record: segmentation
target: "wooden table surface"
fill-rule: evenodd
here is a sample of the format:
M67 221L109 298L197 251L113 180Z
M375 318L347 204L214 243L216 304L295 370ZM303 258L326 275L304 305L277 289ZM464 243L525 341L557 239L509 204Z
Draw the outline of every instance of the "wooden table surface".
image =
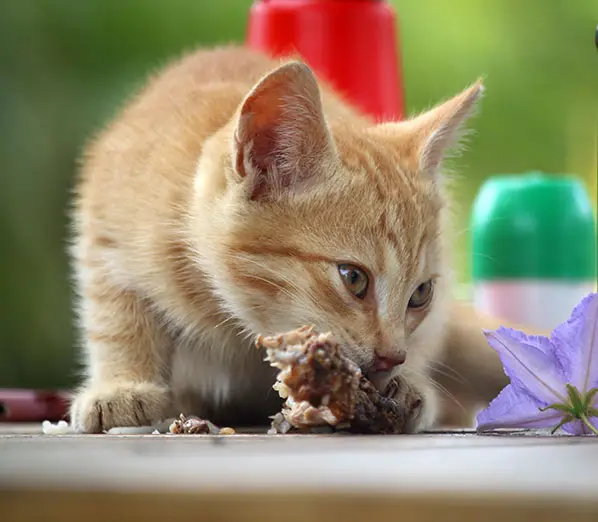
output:
M367 517L414 521L465 520L511 521L526 520L598 520L598 437L549 437L524 434L479 435L459 432L405 436L360 437L335 435L283 436L242 435L224 436L113 436L39 435L39 427L3 426L0 430L0 520L8 522L40 519L92 522L96 520L163 520L178 516L200 520L254 521L361 520Z

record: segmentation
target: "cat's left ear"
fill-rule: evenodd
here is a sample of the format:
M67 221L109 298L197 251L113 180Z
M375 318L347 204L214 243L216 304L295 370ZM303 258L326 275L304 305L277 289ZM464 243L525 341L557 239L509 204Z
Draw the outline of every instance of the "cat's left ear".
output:
M319 88L313 73L304 63L290 62L278 68L263 78L246 97L240 108L234 133L233 154L233 166L247 188L248 197L252 200L268 199L293 191L302 190L314 182L328 159L334 152L334 145L324 117Z
M434 178L440 169L442 161L449 150L453 150L458 147L459 140L462 136L465 122L474 114L478 102L484 91L483 81L480 80L456 96L417 116L404 122L383 124L378 127L387 136L394 136L405 150L416 169Z

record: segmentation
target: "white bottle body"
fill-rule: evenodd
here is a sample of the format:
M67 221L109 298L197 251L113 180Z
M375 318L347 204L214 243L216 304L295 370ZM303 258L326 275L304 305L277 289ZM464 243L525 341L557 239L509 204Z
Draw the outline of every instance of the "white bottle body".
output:
M545 330L551 330L563 322L567 321L576 305L587 295L596 291L596 280L586 281L528 280L488 280L475 283L473 287L475 308L483 312L519 324Z

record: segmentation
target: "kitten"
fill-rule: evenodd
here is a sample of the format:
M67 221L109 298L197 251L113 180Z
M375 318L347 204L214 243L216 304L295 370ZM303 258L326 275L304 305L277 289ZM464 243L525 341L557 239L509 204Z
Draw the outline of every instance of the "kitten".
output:
M316 78L307 66L295 60L281 63L240 47L195 51L153 79L86 151L75 204L75 234L72 252L78 292L86 377L72 404L71 415L76 431L93 433L119 426L147 425L182 412L200 415L225 424L263 423L279 408L272 371L252 344L255 333L276 334L308 323L340 337L346 353L383 389L394 375L423 400L411 423L413 431L430 428L438 417L438 398L430 373L435 365L452 367L470 387L454 390L464 401L488 400L507 383L497 358L488 347L473 312L459 309L451 300L446 201L440 169L446 149L451 146L484 90L480 82L433 109L405 122L377 124L360 114Z

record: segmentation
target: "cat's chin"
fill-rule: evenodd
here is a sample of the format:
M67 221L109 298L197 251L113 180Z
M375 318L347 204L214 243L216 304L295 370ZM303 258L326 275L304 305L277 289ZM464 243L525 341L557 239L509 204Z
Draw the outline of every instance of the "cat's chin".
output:
M396 372L392 371L365 372L365 376L376 388L382 395L386 395L391 381L396 376Z
M429 384L415 381L409 376L397 371L376 372L381 375L369 375L370 380L382 395L393 399L406 409L407 417L403 433L415 433L428 430L434 425L437 414L437 403L435 390Z

